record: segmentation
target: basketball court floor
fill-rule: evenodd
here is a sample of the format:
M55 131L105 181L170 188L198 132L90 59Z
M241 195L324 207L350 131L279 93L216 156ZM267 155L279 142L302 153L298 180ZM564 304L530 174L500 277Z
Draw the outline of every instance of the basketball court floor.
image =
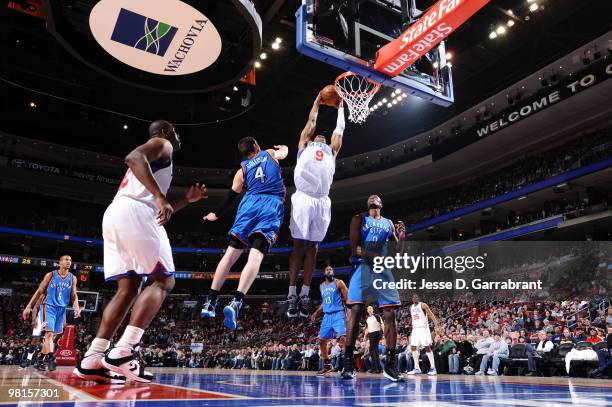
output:
M208 406L354 406L563 406L612 406L612 381L575 378L551 378L460 376L412 377L406 383L392 383L378 375L361 374L356 381L345 382L334 376L319 378L312 372L286 372L167 368L149 369L156 373L156 382L149 384L103 385L83 382L71 376L72 368L60 367L57 371L41 373L32 369L21 370L17 367L0 367L0 405L36 406L51 402L55 406L160 406L171 405L175 407Z

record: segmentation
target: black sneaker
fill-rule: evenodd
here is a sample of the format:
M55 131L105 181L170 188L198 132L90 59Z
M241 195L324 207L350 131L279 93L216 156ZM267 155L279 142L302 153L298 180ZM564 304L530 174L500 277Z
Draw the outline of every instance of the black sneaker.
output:
M48 365L49 371L55 371L57 368L56 359L54 355L50 355L49 358L49 367Z
M243 303L242 299L237 301L235 297L227 306L225 306L223 310L225 318L224 319L224 325L229 329L233 331L237 328L238 315Z
M394 382L404 381L405 379L403 375L400 375L397 369L395 361L396 362L395 353L387 350L387 355L386 359L388 362L384 364L383 373L384 377Z
M77 365L73 371L73 375L85 381L93 381L100 384L125 384L126 380L126 377L117 374L103 367L101 363L105 356L104 353L99 353L88 356L82 359ZM91 368L83 368L83 361L89 358L87 365Z
M206 297L201 312L201 317L206 318L215 318L216 314L217 298L213 301L212 301Z
M42 372L46 371L47 370L47 366L44 360L44 358L40 358L37 364L36 365L36 369Z
M101 362L103 367L121 376L124 376L128 379L144 383L149 383L153 380L154 375L145 371L145 362L140 358L139 346L135 346L131 348L127 347L118 347L109 349L106 353L105 357ZM111 352L115 354L111 358ZM112 352L113 350L117 350L117 352Z
M287 313L286 314L288 318L294 318L298 316L298 297L295 295L289 295L287 299L288 307Z
M325 376L334 371L330 363L324 363L324 364L323 368L319 371L317 372L317 376Z
M356 373L354 365L354 361L352 358L352 354L351 357L349 357L345 356L343 360L343 370L341 374L341 379L344 380L351 380L356 378Z
M304 318L308 318L310 316L309 312L310 306L310 301L309 297L304 295L299 297L299 305L298 305L300 317Z

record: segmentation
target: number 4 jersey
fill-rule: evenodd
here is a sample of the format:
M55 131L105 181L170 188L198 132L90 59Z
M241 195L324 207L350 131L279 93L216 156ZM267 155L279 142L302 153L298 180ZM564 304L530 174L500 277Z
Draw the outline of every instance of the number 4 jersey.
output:
M305 148L298 152L298 157L294 172L294 182L297 190L312 196L318 197L327 196L329 193L335 171L335 159L331 147L325 143L317 142L310 142Z

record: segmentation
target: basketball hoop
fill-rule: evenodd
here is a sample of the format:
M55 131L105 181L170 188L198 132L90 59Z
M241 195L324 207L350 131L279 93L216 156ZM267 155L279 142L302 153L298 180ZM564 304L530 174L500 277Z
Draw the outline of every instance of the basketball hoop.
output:
M348 119L354 123L361 124L366 120L370 113L369 104L371 100L380 88L380 84L353 72L348 71L340 75L336 78L335 84L336 90L348 107L349 113Z

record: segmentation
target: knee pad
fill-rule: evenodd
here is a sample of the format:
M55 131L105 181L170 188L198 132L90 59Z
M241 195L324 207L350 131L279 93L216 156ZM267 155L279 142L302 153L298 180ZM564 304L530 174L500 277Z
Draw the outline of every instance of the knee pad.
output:
M268 241L262 234L258 233L256 233L251 236L249 240L251 248L253 248L265 254L268 252L270 245Z

